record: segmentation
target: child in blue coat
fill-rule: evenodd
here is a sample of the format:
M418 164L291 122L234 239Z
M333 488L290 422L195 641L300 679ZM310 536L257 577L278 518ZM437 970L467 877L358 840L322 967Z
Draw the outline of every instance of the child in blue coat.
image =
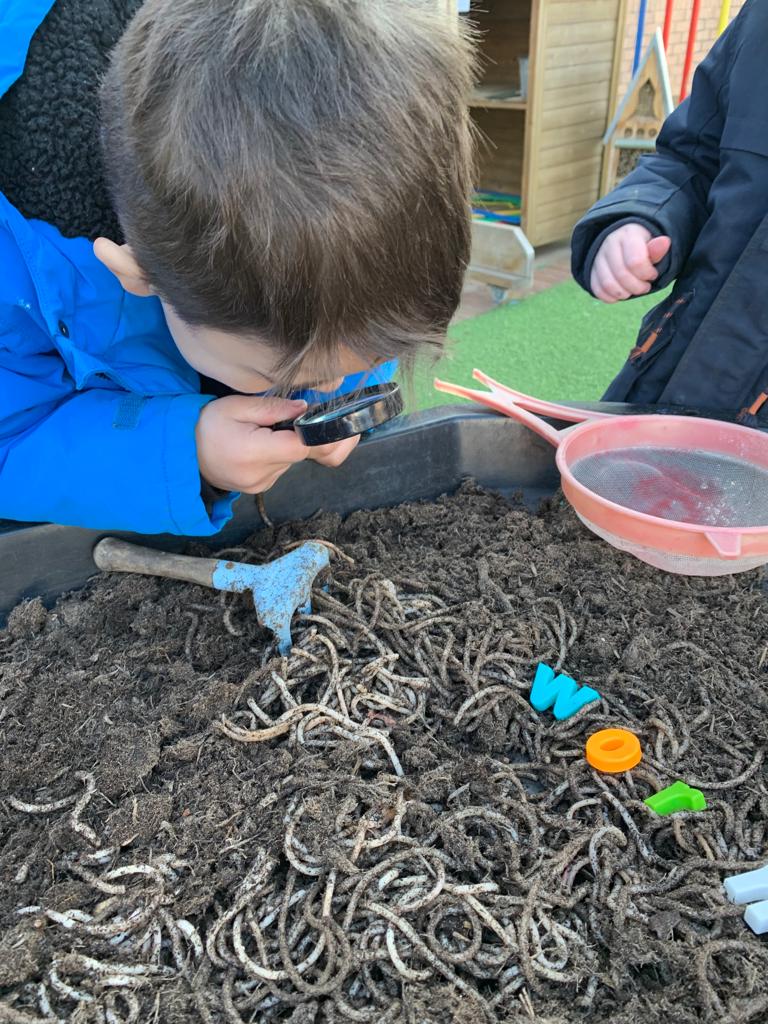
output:
M472 74L468 44L430 0L221 0L145 0L121 37L102 85L102 139L106 178L123 237L69 238L52 224L27 217L0 194L0 518L152 532L211 535L225 524L237 493L262 493L293 464L306 458L337 466L350 453L355 441L307 450L292 431L272 432L271 424L299 415L308 401L389 379L398 359L409 363L420 349L440 346L458 299L469 246L469 198L472 158L466 104ZM29 41L65 0L0 0L0 97L22 79ZM45 177L45 166L24 168L30 178Z

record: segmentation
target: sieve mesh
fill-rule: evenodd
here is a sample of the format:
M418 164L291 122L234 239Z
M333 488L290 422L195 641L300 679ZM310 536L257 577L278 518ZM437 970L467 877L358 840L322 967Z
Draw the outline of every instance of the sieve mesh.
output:
M667 447L627 447L589 455L575 461L570 467L573 477L592 492L628 509L671 521L705 526L743 528L768 526L768 469L744 460L722 454Z
M632 555L655 568L680 575L701 576L717 576L734 574L758 568L768 563L768 554L746 556L732 560L725 560L718 557L702 557L672 553L624 539L594 524L577 510L577 514L586 527L602 539L616 548Z

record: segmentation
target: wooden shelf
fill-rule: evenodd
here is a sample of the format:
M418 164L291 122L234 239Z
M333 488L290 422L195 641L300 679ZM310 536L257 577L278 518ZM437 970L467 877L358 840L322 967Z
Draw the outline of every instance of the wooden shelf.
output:
M521 228L534 247L569 237L575 223L598 197L603 156L602 138L612 112L610 106L621 57L628 0L591 0L590 4L571 0L472 0L472 20L478 32L483 78L470 99L473 119L479 130L479 189L521 196ZM527 95L524 100L520 90L521 58L528 57ZM456 0L446 0L456 11Z
M487 86L476 89L470 99L470 106L475 108L517 110L523 111L527 109L527 100L518 95L504 95L508 92L513 94L513 90L507 90L502 86L495 87Z

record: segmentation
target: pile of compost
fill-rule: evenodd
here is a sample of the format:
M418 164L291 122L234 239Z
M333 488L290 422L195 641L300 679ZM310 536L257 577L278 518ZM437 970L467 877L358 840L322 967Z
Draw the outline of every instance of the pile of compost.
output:
M260 562L284 552L297 540L320 537L333 546L327 589L316 587L312 614L294 619L294 650L281 659L246 598L148 577L103 576L46 612L36 601L17 608L0 638L0 1021L93 1024L204 1022L406 1022L410 1024L736 1022L768 1021L768 942L752 934L722 892L722 879L768 860L768 619L761 575L701 580L659 574L591 537L559 500L535 514L468 483L452 498L265 529L223 557ZM563 723L532 709L528 697L536 666L543 662L599 690L603 698ZM645 759L630 774L600 775L583 758L587 736L606 726L630 729L641 738ZM705 792L710 809L659 818L642 801L679 778Z

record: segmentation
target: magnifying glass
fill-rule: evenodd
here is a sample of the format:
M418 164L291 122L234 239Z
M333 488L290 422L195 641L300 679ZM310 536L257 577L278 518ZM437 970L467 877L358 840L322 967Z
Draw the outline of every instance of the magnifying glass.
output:
M398 383L392 382L365 388L350 395L342 396L325 403L320 403L310 406L303 415L292 421L283 421L273 426L273 430L293 429L304 445L312 447L328 444L366 433L392 420L403 411L403 401Z

